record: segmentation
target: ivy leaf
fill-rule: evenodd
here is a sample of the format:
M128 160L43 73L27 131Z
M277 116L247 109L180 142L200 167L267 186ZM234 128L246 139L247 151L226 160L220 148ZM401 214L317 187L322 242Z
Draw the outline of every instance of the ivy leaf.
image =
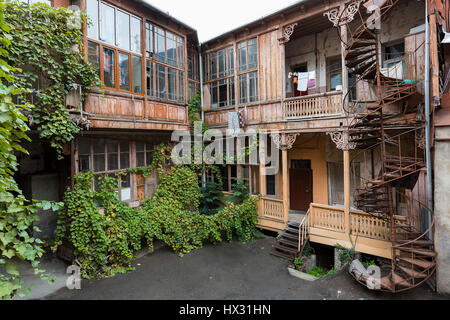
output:
M9 274L15 276L19 276L19 270L17 264L12 261L7 261L5 265L5 271Z

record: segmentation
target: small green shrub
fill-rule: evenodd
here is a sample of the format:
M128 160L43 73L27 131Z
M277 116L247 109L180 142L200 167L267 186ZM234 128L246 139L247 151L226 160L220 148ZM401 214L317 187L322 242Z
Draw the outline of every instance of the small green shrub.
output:
M213 215L217 213L219 209L224 206L223 199L223 194L222 189L220 184L211 182L207 182L205 186L200 189L201 194L200 203L200 207L199 209L201 214L208 215Z

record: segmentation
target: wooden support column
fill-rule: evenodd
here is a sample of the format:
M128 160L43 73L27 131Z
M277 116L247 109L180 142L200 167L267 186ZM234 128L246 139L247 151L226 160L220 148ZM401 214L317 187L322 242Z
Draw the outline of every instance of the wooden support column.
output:
M343 97L345 97L345 99L343 102L344 106L349 100L347 94L349 89L348 86L348 70L346 66L346 50L345 46L347 42L347 24L343 24L345 25L340 26L340 36L342 41L341 42L341 48L342 70L342 89Z
M266 152L264 144L260 144L260 154L259 177L260 181L259 182L260 189L259 192L262 197L266 197L266 175L265 160L266 162L265 156Z
M350 138L348 132L336 132L332 133L328 133L331 137L332 141L336 144L337 148L338 149L343 151L344 165L344 223L346 232L350 237L351 227L350 214L351 196L350 173L351 175L350 160L350 150L355 149L356 144L350 141Z
M289 173L288 162L288 151L286 150L282 150L282 170L283 192L283 199L284 217L284 221L287 223L289 219L290 202L289 187L289 176L288 171Z
M345 223L346 233L350 235L350 194L351 190L350 185L350 159L349 150L345 150L343 151L344 163L344 203Z

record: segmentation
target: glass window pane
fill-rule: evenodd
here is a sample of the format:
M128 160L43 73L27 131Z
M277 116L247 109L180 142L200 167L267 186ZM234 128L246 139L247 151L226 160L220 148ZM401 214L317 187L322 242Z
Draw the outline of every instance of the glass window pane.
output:
M217 53L214 53L210 54L210 75L211 79L217 79Z
M147 95L149 96L154 97L156 96L154 84L154 63L147 61Z
M245 41L244 43L240 43L238 46L239 58L239 71L242 72L247 70L247 49Z
M129 91L130 89L130 80L129 59L129 55L127 54L119 53L119 65L120 85L120 89L123 90Z
M146 165L149 166L152 164L153 160L154 151L154 147L153 144L149 143L147 143L146 146Z
M106 48L103 48L104 61L103 62L104 83L106 87L114 88L115 86L115 82L114 61L114 51L110 49Z
M235 82L234 77L229 79L228 78L229 92L229 105L231 106L235 105Z
M130 168L130 157L129 142L127 141L120 141L120 169L126 169Z
M121 201L127 201L131 200L131 175L129 174L120 178L121 182L121 198L120 196Z
M88 42L88 60L92 65L92 66L98 70L98 74L100 77L100 62L99 45L96 43L89 41Z
M169 32L166 32L167 42L167 63L174 66L177 66L177 57L176 52L177 54L176 45L177 47L176 40L176 36Z
M219 78L225 77L226 75L226 49L225 49L218 51L218 56L219 74Z
M90 20L90 23L88 24L87 37L93 39L98 40L99 38L99 28L98 24L99 20L98 9L98 1L96 0L87 0L86 7L87 14Z
M152 54L148 55L148 57L153 57L153 55L152 55L154 51L153 46L153 27L151 24L147 23L146 24L146 40L147 38L146 45L146 51Z
M130 16L127 14L121 11L117 10L117 24L116 28L117 32L117 45L118 47L129 51L130 49Z
M176 76L177 72L175 69L169 68L168 69L168 99L171 100L176 100L177 95L176 80Z
M166 60L166 54L165 37L164 30L160 28L156 27L155 28L155 40L156 60L160 61L161 62L165 62Z
M183 68L184 66L184 42L182 38L178 38L177 44L178 58L178 66L179 68Z
M115 29L114 27L115 25L114 8L110 6L103 3L101 3L100 7L101 27L100 25L101 35L101 40L109 44L115 45Z
M231 48L228 48L228 75L233 75L234 73L234 51L233 47L229 47Z
M249 58L248 65L248 69L253 69L257 68L258 59L257 54L257 43L256 39L254 39L249 41L248 52L248 60Z
M118 142L113 140L108 140L107 143L108 166L107 170L110 171L114 170L118 170Z
M163 99L167 99L166 84L166 78L165 80L166 74L166 69L164 66L158 65L156 63L156 67L157 75L156 74L158 84L157 85L157 90L158 90L157 94L158 98Z
M341 70L341 59L338 59L331 61L329 67L329 71L332 72L340 72Z
M178 71L178 80L179 92L178 97L179 102L184 103L184 72Z
M335 91L337 86L341 85L341 74L335 74L330 76L330 87L331 91Z
M220 81L219 82L219 94L218 92L219 98L219 106L221 107L226 106L228 105L227 98L228 94L227 89L227 80L222 80Z
M276 195L276 176L272 175L268 176L266 176L266 191L267 195Z
M133 92L137 94L142 94L142 65L141 61L142 61L141 57L134 56L132 57L133 65Z
M131 17L131 51L132 51L136 53L141 53L141 21L135 17Z
M211 84L211 92L212 100L211 107L213 108L217 108L218 104L218 90L217 88L218 82L215 82Z
M254 102L258 100L258 83L257 72L254 72L249 74L249 88L250 86L249 95L249 102Z
M240 96L240 104L247 103L247 75L245 74L246 75L241 75L239 78Z

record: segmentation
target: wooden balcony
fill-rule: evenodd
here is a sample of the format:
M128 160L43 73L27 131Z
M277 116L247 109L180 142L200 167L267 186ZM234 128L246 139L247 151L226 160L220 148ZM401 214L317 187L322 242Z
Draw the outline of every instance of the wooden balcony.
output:
M283 105L284 113L284 119L289 120L325 117L339 116L344 114L343 105L343 97L342 92L333 92L331 93L317 94L313 95L291 98L285 100Z

